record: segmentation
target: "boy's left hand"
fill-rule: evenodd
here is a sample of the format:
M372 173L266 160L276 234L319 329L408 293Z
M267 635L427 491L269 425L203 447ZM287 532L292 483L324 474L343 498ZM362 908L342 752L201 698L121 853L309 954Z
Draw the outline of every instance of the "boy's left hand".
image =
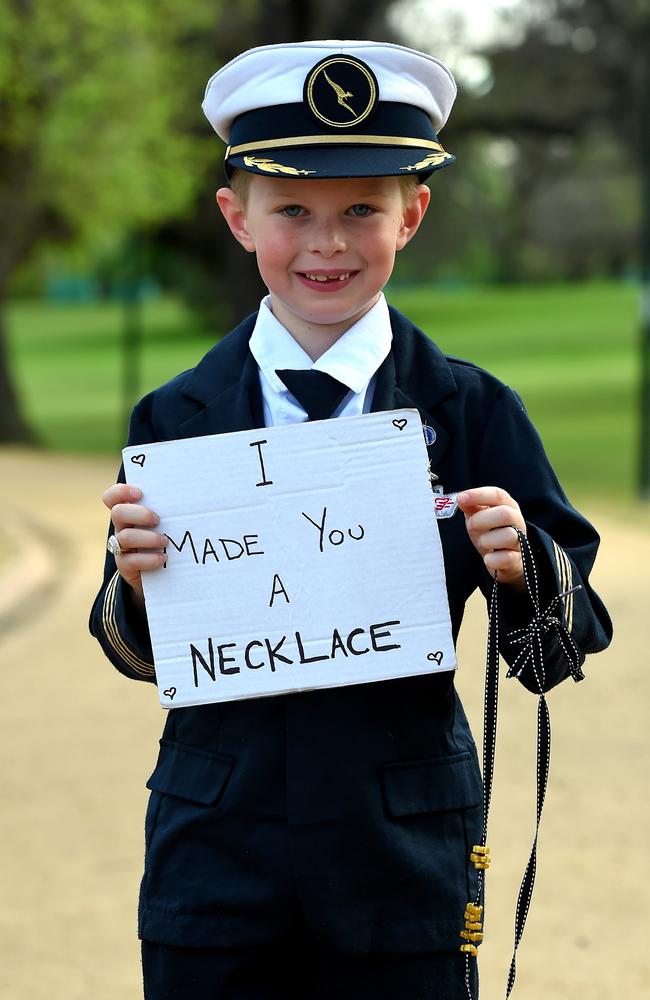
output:
M518 504L506 491L498 487L491 486L471 489L458 494L458 505L465 515L467 531L473 544L481 556L490 575L497 578L499 583L507 584L521 590L525 587L522 561L515 527L526 534L526 525Z

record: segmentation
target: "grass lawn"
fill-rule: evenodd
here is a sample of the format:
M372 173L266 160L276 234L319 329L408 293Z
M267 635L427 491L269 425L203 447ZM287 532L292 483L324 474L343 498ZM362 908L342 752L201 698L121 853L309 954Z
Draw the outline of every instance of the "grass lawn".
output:
M634 287L608 283L586 285L445 290L421 288L389 292L389 300L428 332L445 351L483 365L519 391L541 433L559 477L570 495L592 496L612 490L630 500L633 496L636 454L638 358L638 292ZM122 418L120 342L123 319L119 304L61 306L18 301L10 307L10 346L13 364L28 417L47 446L69 451L114 453L118 462L123 433ZM150 300L143 307L143 346L141 364L141 394L195 363L213 342L179 303L169 300Z

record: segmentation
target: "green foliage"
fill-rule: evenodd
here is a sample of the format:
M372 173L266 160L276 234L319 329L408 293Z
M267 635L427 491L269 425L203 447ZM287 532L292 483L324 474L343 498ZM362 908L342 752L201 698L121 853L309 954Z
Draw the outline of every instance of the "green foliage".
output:
M421 261L429 263L429 276L470 275L473 279L518 282L571 280L639 274L642 167L640 161L646 97L650 6L647 0L533 0L511 4L487 4L476 19L474 7L448 1L402 0L394 6L392 20L408 44L433 47L430 51L446 60L459 77L459 95L441 140L459 158L456 166L431 182L434 192L441 186L442 240L429 239Z
M510 178L502 163L492 155L496 142L489 142L481 136L463 140L449 148L457 157L457 163L432 175L428 182L431 190L431 203L416 237L397 257L395 275L398 280L459 281L489 282L502 278L502 245L508 238L514 213Z
M489 369L519 391L543 437L554 466L570 495L596 495L613 488L617 496L632 497L634 489L636 394L638 363L636 351L637 291L633 286L606 283L532 288L470 288L456 291L422 288L390 292L389 298L435 339L446 352L464 357ZM30 419L47 445L64 450L114 453L117 459L122 442L120 337L122 317L119 305L55 307L32 303L14 303L11 312L13 362ZM159 300L143 305L144 334L141 393L195 364L212 344L185 309L173 300Z
M152 4L142 0L54 0L32 3L0 0L0 110L0 150L4 163L0 177L0 196L10 197L12 186L29 177L22 196L28 200L30 218L40 220L31 245L42 235L77 235L84 244L110 245L126 230L181 213L189 204L206 163L205 144L190 133L187 121L181 121L188 103L188 88L194 88L198 121L201 89L188 54L180 42L184 33L206 26L215 13L215 4L180 5L169 0Z

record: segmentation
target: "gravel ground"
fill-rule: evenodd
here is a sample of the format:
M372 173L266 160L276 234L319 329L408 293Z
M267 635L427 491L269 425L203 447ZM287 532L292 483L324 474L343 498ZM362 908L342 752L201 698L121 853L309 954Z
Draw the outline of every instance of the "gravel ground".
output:
M25 574L11 560L11 579L0 577L0 648L5 704L1 731L0 894L1 947L0 994L6 1000L134 1000L141 996L135 909L142 858L142 828L146 796L144 784L154 761L163 716L151 686L127 681L113 670L87 632L87 612L99 582L106 518L99 496L114 477L114 462L5 450L0 453L0 488L7 536L28 550ZM554 732L552 769L539 851L537 887L519 960L517 1000L640 1000L650 993L650 962L638 934L650 905L650 894L643 878L648 822L648 759L650 534L625 520L602 519L592 510L605 541L595 581L614 617L618 635L611 649L590 661L586 682L562 684L549 698ZM515 682L503 683L490 845L492 852L486 939L481 948L482 1000L502 997L512 941L514 902L533 833L535 700ZM472 602L461 641L458 683L475 731L480 737L485 621L480 602Z

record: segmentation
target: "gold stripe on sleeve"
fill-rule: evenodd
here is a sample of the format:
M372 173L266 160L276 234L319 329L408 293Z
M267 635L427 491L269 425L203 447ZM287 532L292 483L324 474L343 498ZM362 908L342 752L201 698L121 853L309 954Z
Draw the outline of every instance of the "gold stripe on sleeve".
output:
M566 590L565 563L563 557L563 553L561 549L553 539L553 547L559 581L558 592L562 593ZM568 598L563 598L561 603L565 620L567 620L568 604Z
M569 590L573 587L573 573L571 563L564 550L560 550L566 567L566 581L567 579L566 589ZM574 594L572 593L568 595L567 602L567 627L570 633L572 630L573 620Z
M126 644L119 631L115 614L116 591L120 573L116 571L106 590L103 607L103 624L108 641L121 658L137 673L144 677L154 677L155 670L153 664L143 660Z
M554 551L560 584L559 585L559 592L562 593L572 588L573 584L573 574L571 564L563 549L553 540ZM569 632L572 632L573 614L573 594L569 594L563 600L563 605L564 615Z
M553 539L553 546L556 563L557 572L559 580L559 592L562 593L566 588L566 584L564 572L565 566L562 556L563 555L562 551L555 541Z

